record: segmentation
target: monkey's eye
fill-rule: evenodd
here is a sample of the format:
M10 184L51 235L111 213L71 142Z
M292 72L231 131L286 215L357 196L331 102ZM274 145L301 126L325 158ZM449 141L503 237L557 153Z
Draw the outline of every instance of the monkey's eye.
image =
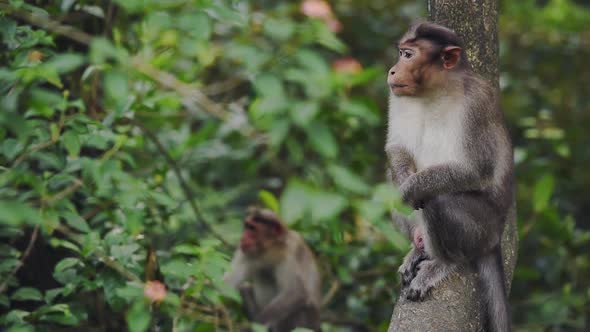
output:
M401 50L399 51L400 57L408 58L406 59L412 58L413 54L411 51L407 50Z
M255 230L254 224L253 226L251 223L245 223L244 225L245 229L250 230Z

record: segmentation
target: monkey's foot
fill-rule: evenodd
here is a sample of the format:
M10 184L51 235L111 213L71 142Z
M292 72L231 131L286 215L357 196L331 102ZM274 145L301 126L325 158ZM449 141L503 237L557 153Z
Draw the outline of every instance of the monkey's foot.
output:
M438 260L430 260L423 260L418 263L416 275L410 283L407 293L407 299L414 301L422 301L427 296L431 289L442 281L455 269L455 265L449 265L448 263L444 263Z
M406 256L403 263L398 270L400 274L401 278L402 288L407 287L415 277L417 273L418 268L418 264L428 258L424 252L424 251L416 249L414 246L412 249Z

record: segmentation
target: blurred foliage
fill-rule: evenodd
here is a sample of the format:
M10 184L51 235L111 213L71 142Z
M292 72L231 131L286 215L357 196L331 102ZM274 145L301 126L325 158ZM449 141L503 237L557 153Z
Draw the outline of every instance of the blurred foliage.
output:
M234 330L245 323L236 292L223 285L222 277L240 233L242 216L247 206L257 204L278 210L291 227L301 232L319 257L326 296L324 331L386 330L399 283L396 271L409 245L388 221L388 209L399 204L398 195L385 181L383 152L387 93L383 74L394 60L394 43L412 18L426 15L422 1L335 1L329 18L302 11L300 2L195 0L191 1L124 0L106 1L12 1L0 2L0 60L0 168L0 328L11 331L54 331L67 329L197 331ZM590 72L586 60L590 55L590 8L578 1L505 1L501 3L501 73L502 104L512 130L517 165L520 253L511 295L516 331L579 331L590 329L590 223L590 183L587 127L590 123Z

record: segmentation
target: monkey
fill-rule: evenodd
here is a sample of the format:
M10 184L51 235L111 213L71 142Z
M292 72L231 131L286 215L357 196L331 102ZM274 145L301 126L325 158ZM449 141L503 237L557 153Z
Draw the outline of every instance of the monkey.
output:
M287 332L299 327L320 331L321 279L315 256L299 233L288 228L275 213L268 209L250 208L244 220L244 229L239 245L232 260L230 270L224 276L226 283L239 290L247 318L264 325L272 332ZM248 280L252 286L245 285Z
M494 88L472 71L460 38L452 29L430 22L414 22L398 43L399 59L388 72L387 81L390 90L387 137L385 147L388 177L398 189L404 202L415 209L414 213L407 218L395 212L392 217L402 232L412 240L412 248L399 269L407 298L416 301L424 300L429 291L458 268L473 267L478 273L485 305L486 329L495 332L512 330L502 262L501 238L507 218L514 202L513 157L512 145Z

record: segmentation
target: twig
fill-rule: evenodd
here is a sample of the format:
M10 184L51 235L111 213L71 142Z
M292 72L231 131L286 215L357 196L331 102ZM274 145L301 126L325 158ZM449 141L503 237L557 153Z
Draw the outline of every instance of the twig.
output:
M24 264L24 262L30 254L33 248L38 236L39 229L39 225L36 225L32 233L28 244L25 250L19 260L17 264L2 283L0 286L0 294L2 294L6 289L10 280L19 270Z
M340 288L341 287L341 283L338 279L334 279L332 283L329 290L328 291L322 300L321 307L326 307L333 299L335 295Z
M225 321L225 324L228 330L228 332L233 332L234 330L234 329L233 325L230 319L229 313L226 307L223 304L219 306L219 310L221 311L222 316Z
M74 179L72 184L64 189L53 196L49 198L41 200L44 205L51 205L56 202L64 198L74 192L78 189L83 186L83 182L82 181L78 179Z
M24 161L26 157L30 154L46 148L56 143L57 141L58 140L51 139L50 140L37 144L33 146L28 150L21 154L13 163L13 167L18 165L23 161Z
M7 12L9 15L25 21L31 24L50 31L57 34L62 35L79 43L85 45L90 45L93 36L83 31L68 25L63 25L56 21L52 20L46 16L28 12L17 10L5 4L0 4L0 10Z
M39 143L33 146L29 149L23 152L13 163L13 167L17 166L24 161L26 157L32 153L36 152L51 146L59 141L59 137L64 126L65 122L65 116L63 112L60 115L58 126L57 135L51 137L51 139L45 142Z
M217 104L196 87L190 84L185 83L179 80L173 75L167 72L162 71L143 61L137 56L131 60L132 65L136 70L145 75L159 84L165 87L176 91L187 100L183 102L187 108L194 108L191 103L197 103L202 106L205 111L222 120L227 119L227 113L221 106Z
M206 86L202 88L203 92L209 96L213 95L217 95L228 91L236 87L245 82L242 78L235 76L220 82L216 82Z
M119 263L105 254L99 251L96 251L92 254L108 267L114 270L126 278L130 281L141 282L141 279L127 269ZM72 240L81 245L81 241L78 239L78 235L76 234L68 227L65 225L61 224L57 226L57 230L58 230Z
M148 138L156 147L164 157L166 161L172 169L176 176L191 208L195 214L200 220L200 224L211 233L226 246L230 245L221 235L217 233L207 221L197 204L193 198L194 196L188 184L184 179L177 163L172 158L166 149L155 135L141 123L134 119L129 119L134 125L141 129Z
M107 266L116 271L126 278L131 281L141 282L141 280L134 274L129 271L123 266L108 256L104 254L100 253L96 253L97 257Z

